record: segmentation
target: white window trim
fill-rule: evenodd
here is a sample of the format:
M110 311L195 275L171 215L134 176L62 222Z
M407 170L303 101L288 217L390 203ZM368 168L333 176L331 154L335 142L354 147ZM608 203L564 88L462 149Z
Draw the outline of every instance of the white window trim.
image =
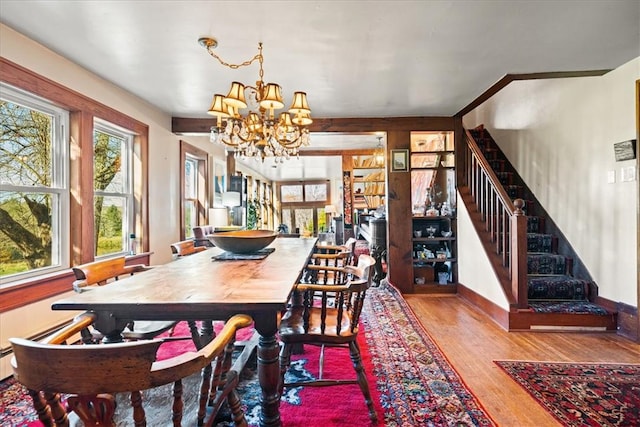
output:
M113 197L123 197L125 201L124 211L123 215L126 221L123 220L123 240L122 244L123 250L119 252L115 252L99 256L95 254L95 259L103 259L129 253L128 247L130 234L135 234L135 205L133 175L133 151L134 133L99 118L94 118L94 128L92 134L97 131L111 135L124 141L125 148L123 149L122 168L124 181L123 184L124 193L93 190L94 196Z
M51 187L37 186L18 186L1 183L3 191L31 192L40 192L58 195L52 199L52 243L52 265L6 276L0 279L0 285L8 284L29 278L70 268L70 220L69 151L69 112L59 107L43 98L0 81L0 92L3 99L53 116L52 167L53 166Z

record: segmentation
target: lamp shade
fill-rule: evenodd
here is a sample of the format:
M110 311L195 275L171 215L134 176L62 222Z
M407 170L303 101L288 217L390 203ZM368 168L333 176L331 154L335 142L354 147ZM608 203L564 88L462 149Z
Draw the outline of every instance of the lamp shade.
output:
M293 114L297 114L302 113L310 114L311 112L307 102L306 92L295 92L291 107L290 106L289 112Z
M215 94L213 98L212 103L207 113L211 115L217 116L223 118L229 116L227 108L224 103L224 97L219 94Z
M222 194L222 204L227 207L235 207L240 206L240 193L238 192L226 192Z
M278 84L272 83L268 83L264 89L263 96L262 100L260 102L260 106L268 110L275 109L280 109L284 107L284 104L281 93L281 88Z
M280 114L279 119L279 125L286 133L293 132L295 129L289 113L285 112L284 112Z
M299 126L307 126L311 124L313 122L310 116L310 114L306 113L297 113L292 119L293 123Z
M225 99L225 103L239 109L247 108L245 97L245 87L241 82L234 81L228 94Z
M257 132L261 131L262 127L262 122L259 115L255 112L251 112L248 116L246 120L248 130L251 132Z

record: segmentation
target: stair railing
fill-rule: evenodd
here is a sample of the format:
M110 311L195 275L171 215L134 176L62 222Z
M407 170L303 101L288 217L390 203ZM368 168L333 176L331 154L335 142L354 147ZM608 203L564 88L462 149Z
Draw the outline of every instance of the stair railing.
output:
M517 308L524 308L528 307L527 292L527 219L523 209L525 202L521 199L511 200L477 143L467 129L465 135L466 144L462 144L460 179L463 186L467 186L482 221L482 226L490 239L492 251L500 261L503 268L507 270L510 283L502 283L503 287L510 300L515 303Z

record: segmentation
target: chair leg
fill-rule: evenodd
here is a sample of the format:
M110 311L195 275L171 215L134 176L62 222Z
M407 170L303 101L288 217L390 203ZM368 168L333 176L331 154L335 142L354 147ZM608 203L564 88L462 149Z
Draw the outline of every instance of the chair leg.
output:
M285 375L290 366L291 350L291 344L283 344L281 349L279 361L280 365L280 371L279 394L281 398L282 396L285 384Z
M371 396L361 357L359 347L356 341L349 342L350 356L357 375L359 386L364 396L368 409L370 418L372 422L377 423L377 417Z
M321 345L319 363L319 377L317 377L321 380L323 379L324 361L324 356L325 344Z
M212 372L213 369L211 364L209 364L203 368L202 373L202 379L199 400L198 420L197 425L200 426L204 425L204 422L206 414L206 408L209 400L210 384Z
M242 409L241 404L238 393L236 391L234 385L234 389L232 389L227 397L227 402L231 410L233 419L235 425L239 427L243 427L247 426L247 422L244 413Z
M180 427L182 424L182 419L184 406L183 397L183 385L180 379L174 382L173 391L173 395L174 399L172 409L172 419L174 427Z

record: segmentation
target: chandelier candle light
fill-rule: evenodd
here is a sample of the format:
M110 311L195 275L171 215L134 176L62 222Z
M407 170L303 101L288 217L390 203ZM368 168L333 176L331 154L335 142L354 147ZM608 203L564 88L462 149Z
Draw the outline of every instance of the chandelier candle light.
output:
M276 121L275 111L284 108L280 85L273 83L264 83L262 43L258 43L258 53L251 59L240 64L230 64L222 60L214 51L218 44L216 39L205 37L198 40L199 44L205 48L209 54L224 66L233 69L249 65L258 60L259 65L259 78L254 86L245 85L236 81L232 82L230 90L226 96L215 94L208 114L217 117L217 124L211 128L211 140L232 148L236 157L254 157L263 161L268 157L273 157L277 163L283 163L284 159L298 155L300 146L309 146L309 131L307 127L312 123L311 113L305 92L295 92L291 106L287 112L282 112ZM244 116L238 110L249 108L247 100L252 104L256 104L256 111L249 110Z

